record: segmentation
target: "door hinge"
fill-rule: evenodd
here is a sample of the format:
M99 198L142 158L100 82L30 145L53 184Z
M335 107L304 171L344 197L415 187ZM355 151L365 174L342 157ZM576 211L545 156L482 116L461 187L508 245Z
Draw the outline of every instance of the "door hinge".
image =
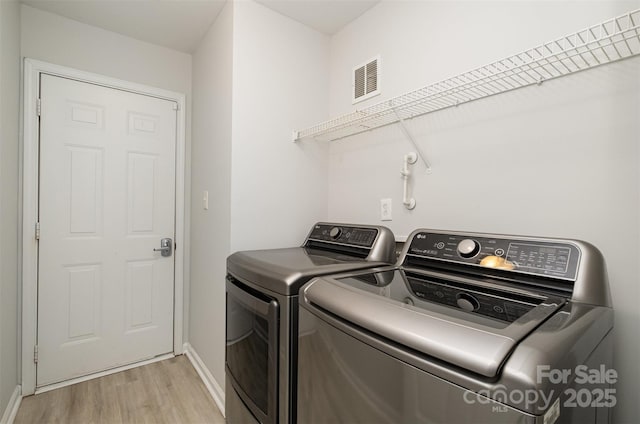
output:
M35 239L38 240L40 239L40 223L38 222L36 222L35 227Z
M179 104L174 102L173 106L173 110L178 111L179 109Z
M38 345L35 345L34 348L34 363L37 364L38 362Z
M41 116L41 100L42 99L38 98L36 103L37 115L37 116Z

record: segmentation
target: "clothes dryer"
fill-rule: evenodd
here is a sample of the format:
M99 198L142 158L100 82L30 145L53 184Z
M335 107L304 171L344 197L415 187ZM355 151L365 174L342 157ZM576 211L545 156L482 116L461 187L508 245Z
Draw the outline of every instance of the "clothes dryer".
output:
M312 228L301 247L237 252L228 257L226 287L226 391L225 410L228 423L259 423L283 424L295 422L298 313L298 289L313 277L387 265L396 261L395 240L390 230L384 227L376 226L324 223L317 223Z

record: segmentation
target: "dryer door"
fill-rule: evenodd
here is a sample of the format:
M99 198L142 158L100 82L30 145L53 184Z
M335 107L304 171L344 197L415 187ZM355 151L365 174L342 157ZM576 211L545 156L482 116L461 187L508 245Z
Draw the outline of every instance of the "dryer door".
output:
M279 306L277 301L240 283L227 278L226 287L226 372L234 390L255 417L262 423L277 423L278 363L278 316ZM228 419L233 422L233 411L227 411Z

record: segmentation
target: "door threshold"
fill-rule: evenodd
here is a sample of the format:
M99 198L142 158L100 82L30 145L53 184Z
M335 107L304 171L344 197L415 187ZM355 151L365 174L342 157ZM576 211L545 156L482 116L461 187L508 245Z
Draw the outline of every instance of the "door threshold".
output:
M47 385L41 387L37 387L34 394L39 394L86 381L102 377L123 371L139 367L172 358L176 356L174 353L167 353L145 360L118 367L94 373L64 381Z

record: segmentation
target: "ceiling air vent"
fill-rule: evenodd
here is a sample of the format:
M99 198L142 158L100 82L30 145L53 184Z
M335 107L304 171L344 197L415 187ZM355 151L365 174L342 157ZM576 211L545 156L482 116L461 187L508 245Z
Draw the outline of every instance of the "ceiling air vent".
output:
M374 96L380 94L379 74L380 68L380 57L378 56L353 69L353 103L359 102Z

